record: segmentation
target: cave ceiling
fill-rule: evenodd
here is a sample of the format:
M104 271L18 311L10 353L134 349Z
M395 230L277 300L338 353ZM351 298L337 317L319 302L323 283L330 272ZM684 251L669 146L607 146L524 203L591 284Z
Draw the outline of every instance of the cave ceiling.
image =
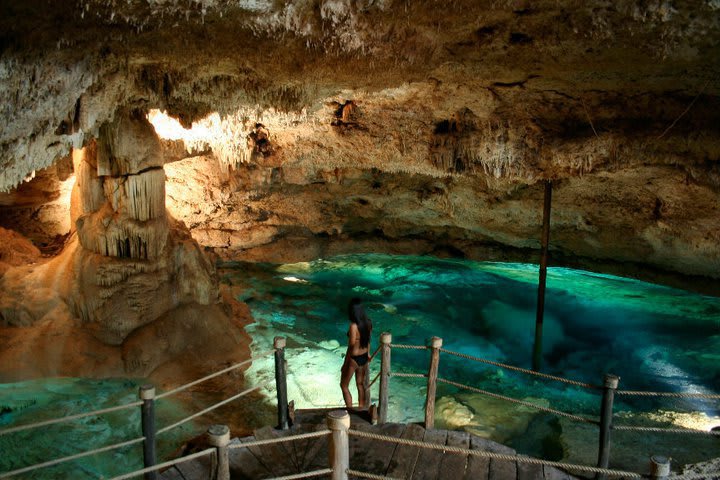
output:
M225 115L247 108L310 113L313 121L332 122L332 103L356 99L369 136L406 136L409 143L425 140L425 149L406 145L401 160L414 170L466 168L433 154L434 135L457 116L465 127L498 139L522 157L524 178L551 178L562 173L548 160L581 142L595 143L594 149L606 149L615 135L648 141L626 146L672 157L678 149L666 146L671 139L683 135L694 162L717 160L718 94L720 87L720 4L715 0L689 1L456 1L434 2L362 1L302 1L288 2L189 0L119 0L55 2L3 0L0 21L0 83L4 121L0 135L0 190L13 187L32 171L44 167L93 136L118 107L165 110L187 126L213 112Z
M226 134L225 142L163 143L169 192L168 209L189 224L195 238L207 246L233 245L233 232L255 225L246 246L300 227L313 234L334 235L340 232L380 232L386 236L489 240L521 248L537 248L539 212L528 210L542 199L542 180L553 180L560 188L552 238L573 254L645 262L675 271L717 277L720 264L720 14L719 0L596 0L396 1L304 0L288 2L237 0L86 0L63 2L1 0L0 5L0 191L11 191L35 172L54 164L57 170L71 150L93 142L120 112L165 112L186 127L213 124ZM182 159L205 154L241 172L234 186L220 185L221 174L203 160L185 168ZM178 191L190 171L204 205Z

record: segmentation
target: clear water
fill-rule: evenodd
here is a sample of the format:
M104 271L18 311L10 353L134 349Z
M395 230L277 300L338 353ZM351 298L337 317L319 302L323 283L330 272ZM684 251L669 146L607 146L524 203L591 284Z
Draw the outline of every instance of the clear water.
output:
M342 404L338 382L346 341L346 304L352 296L362 297L374 324L374 350L379 332L392 332L394 343L423 345L430 336L441 336L447 349L527 368L532 363L538 266L512 263L489 263L421 257L362 254L280 266L237 263L225 264L225 281L245 287L240 299L248 303L257 322L249 327L257 353L270 347L274 335L288 336L289 394L299 408ZM621 376L620 390L720 393L720 299L618 277L562 268L548 269L544 338L543 372L598 385L606 372ZM597 458L597 428L440 384L437 396L436 426L463 429L511 445L521 453L593 465ZM601 396L595 391L531 377L445 355L441 357L440 376L487 390L572 413L597 418ZM610 466L644 471L650 455L671 455L675 466L720 456L720 439L696 435L613 433ZM720 423L718 401L618 397L615 406L616 424L679 427L707 430ZM390 421L422 421L425 387L423 379L391 378ZM428 355L425 351L393 350L393 372L422 372L427 369ZM268 362L255 362L248 375L257 383L272 380L272 369ZM373 377L380 362L372 362Z
M0 429L21 425L134 402L138 399L138 388L143 382L139 380L119 379L94 380L74 378L52 378L0 385ZM72 421L4 435L0 435L0 473L79 453L83 451L141 437L140 406L95 417L86 417ZM86 479L108 478L142 468L142 444L137 444L12 477L20 479L58 479L63 478ZM187 439L198 431L192 421L158 437L158 457L164 460ZM169 398L156 401L156 424L161 427L184 418L189 414L182 405Z

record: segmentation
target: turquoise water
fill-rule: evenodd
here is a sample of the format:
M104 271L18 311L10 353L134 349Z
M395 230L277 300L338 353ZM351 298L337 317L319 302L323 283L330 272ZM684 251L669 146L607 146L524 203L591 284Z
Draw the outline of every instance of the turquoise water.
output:
M138 399L138 388L143 382L138 380L118 379L93 380L74 378L54 378L0 385L0 429L131 403ZM83 451L141 437L140 418L140 406L124 410L0 436L0 473L79 453ZM58 479L63 478L86 479L110 478L142 467L142 443L102 453L60 465L49 467L12 477L20 479ZM158 437L158 458L165 458L196 432L194 423L190 422ZM156 402L156 423L160 428L190 414L181 405L171 399L163 399Z
M274 335L288 336L289 393L299 407L342 404L337 377L345 349L347 325L345 309L350 297L361 296L374 323L375 348L379 332L391 331L394 343L423 344L432 336L442 337L446 349L527 368L531 366L538 266L513 263L487 263L419 257L363 254L286 265L226 264L224 281L245 287L240 299L248 303L257 322L249 327L255 352L268 348ZM720 299L623 278L563 268L548 269L544 338L543 372L598 385L606 372L621 376L620 390L720 393ZM596 461L597 429L440 384L437 396L437 426L464 429L510 445L523 453L590 464ZM443 354L439 376L487 390L575 414L598 417L600 398L596 391L538 379ZM717 401L619 397L615 404L616 424L679 427L707 430L720 422ZM720 442L713 437L664 435L656 438L625 432L614 432L611 464L618 468L645 469L644 460L655 454L671 455L678 465L720 456ZM425 387L423 379L391 378L390 421L422 421ZM421 373L427 369L428 356L426 351L393 350L393 371ZM271 379L268 366L257 362L248 374L258 382ZM373 362L373 377L380 363Z

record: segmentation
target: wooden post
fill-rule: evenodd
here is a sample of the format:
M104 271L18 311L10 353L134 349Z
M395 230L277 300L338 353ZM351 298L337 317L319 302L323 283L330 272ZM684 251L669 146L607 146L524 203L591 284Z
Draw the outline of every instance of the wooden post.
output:
M389 390L389 380L391 364L391 350L392 334L385 332L380 335L381 349L381 364L378 413L378 423L382 424L387 421Z
M210 446L216 447L216 451L217 467L214 476L212 476L212 480L230 480L230 470L228 445L230 441L230 432L228 427L224 425L213 425L208 428L207 435Z
M143 460L144 468L155 466L156 462L155 415L154 409L155 389L153 385L142 385L139 389L139 398L144 401L141 406L141 421L142 435L145 437L143 443ZM145 480L156 480L158 477L158 471L144 473Z
M347 470L349 467L349 447L348 430L350 426L350 417L347 411L343 410L336 410L328 413L326 419L327 425L331 431L329 458L330 467L333 471L331 475L331 480L348 480Z
M604 388L602 398L600 419L599 446L598 460L597 467L602 468L608 468L610 452L610 433L612 426L612 422L614 395L615 391L618 387L619 377L611 374L605 374L603 384ZM599 474L595 477L599 480L605 479L607 475Z
M535 338L533 352L533 358L532 362L534 371L540 371L542 364L542 335L544 311L546 283L548 256L548 250L550 230L551 199L552 195L552 182L546 179L544 193L543 218L543 222L541 242L541 256L539 278L536 317Z
M277 396L278 422L278 428L284 430L289 428L288 419L288 410L287 389L286 372L284 356L284 349L286 345L286 338L279 336L274 338L275 375Z
M650 477L653 479L665 479L669 476L670 472L670 459L666 457L662 456L652 456L650 460Z
M365 404L361 405L360 404L360 408L367 409L370 407L371 401L370 394L371 396L370 389L369 383L370 385L370 368L368 363L367 368L365 368L365 372L363 380L363 386L365 393Z
M440 351L439 350L442 346L442 339L438 337L432 337L429 348L430 348L430 360L428 372L427 391L425 406L425 428L430 429L434 428L434 420L435 400Z

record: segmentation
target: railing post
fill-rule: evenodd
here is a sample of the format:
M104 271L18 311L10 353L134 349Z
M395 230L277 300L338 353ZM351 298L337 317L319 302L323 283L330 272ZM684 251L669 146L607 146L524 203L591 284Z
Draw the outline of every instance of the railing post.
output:
M378 407L378 423L382 424L387 421L389 390L389 380L391 364L391 349L392 337L391 333L383 332L380 337L381 347L381 365Z
M611 374L604 375L602 403L601 405L598 460L597 466L600 468L608 468L610 453L610 433L612 426L613 404L615 391L618 387L619 377ZM595 477L599 480L605 479L607 475L599 474Z
M286 339L280 336L274 337L275 378L276 382L278 417L278 428L284 430L289 428L288 421L288 408L287 391L286 372L284 356L284 349L286 345Z
M216 451L217 467L211 480L230 480L230 469L228 447L230 440L230 432L228 427L224 425L213 425L208 428L208 442L211 446L216 447Z
M361 408L368 409L371 405L370 382L370 370L369 365L365 368L365 372L363 380L363 387L365 394L365 401L364 405L360 405Z
M155 413L154 410L155 386L147 384L139 387L139 397L143 402L141 406L141 421L142 435L144 436L143 447L143 456L144 468L153 467L156 463ZM144 473L145 480L155 480L159 477L157 471Z
M435 400L440 351L439 350L442 346L442 339L438 337L432 337L429 348L430 348L430 360L428 372L427 391L425 406L425 428L430 429L434 428L434 420Z
M331 480L348 480L348 476L347 471L349 467L349 447L348 430L350 426L350 417L347 411L343 410L335 410L328 413L326 419L327 425L331 431L329 458L330 467L333 471L331 475Z
M669 476L670 472L670 459L666 457L662 456L652 456L650 459L650 476L652 479L656 479L660 480L665 479Z

